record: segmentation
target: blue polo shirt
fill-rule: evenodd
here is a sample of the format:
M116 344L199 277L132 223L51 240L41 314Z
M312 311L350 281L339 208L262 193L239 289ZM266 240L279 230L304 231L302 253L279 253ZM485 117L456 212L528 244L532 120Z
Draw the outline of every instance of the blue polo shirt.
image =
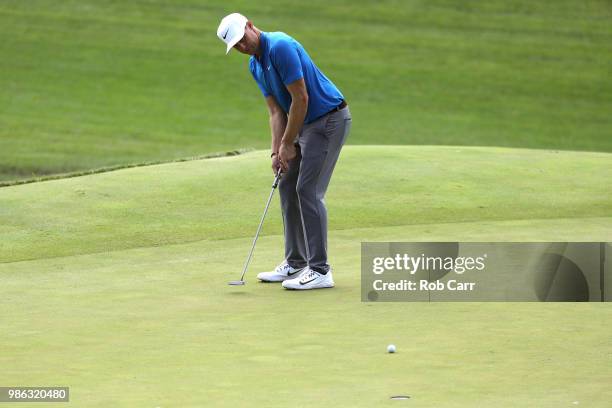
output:
M261 56L259 61L255 56L251 56L249 64L250 71L265 98L272 95L284 111L288 114L291 103L291 96L285 86L298 80L304 78L309 97L308 108L304 123L309 124L339 105L344 98L342 94L338 89L317 67L301 44L287 34L280 32L261 32L260 38Z

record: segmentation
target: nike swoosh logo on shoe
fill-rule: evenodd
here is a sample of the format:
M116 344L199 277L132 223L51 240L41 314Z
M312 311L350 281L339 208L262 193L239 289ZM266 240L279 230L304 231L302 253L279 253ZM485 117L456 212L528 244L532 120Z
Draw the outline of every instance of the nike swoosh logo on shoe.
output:
M289 276L292 276L304 270L304 268L300 268L302 269L299 269L292 273L287 272L288 277Z
M314 278L313 276L313 278L309 280L304 282L300 281L300 285L304 285L309 283L317 279L316 275Z

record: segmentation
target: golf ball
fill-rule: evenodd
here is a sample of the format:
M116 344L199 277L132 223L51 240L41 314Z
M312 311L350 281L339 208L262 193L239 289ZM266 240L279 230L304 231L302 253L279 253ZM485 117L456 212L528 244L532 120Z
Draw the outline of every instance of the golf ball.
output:
M396 349L395 345L391 344L387 346L387 352L390 353L395 353Z

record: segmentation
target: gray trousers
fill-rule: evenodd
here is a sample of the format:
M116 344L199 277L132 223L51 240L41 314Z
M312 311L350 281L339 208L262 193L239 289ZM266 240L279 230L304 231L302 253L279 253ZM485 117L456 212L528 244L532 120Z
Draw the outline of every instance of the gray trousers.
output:
M305 124L299 133L296 145L296 157L289 162L287 172L283 174L279 184L279 192L284 225L285 257L288 263L294 268L309 267L321 273L327 273L329 266L327 258L327 213L324 197L342 147L349 133L352 119L348 107L326 115L309 124Z

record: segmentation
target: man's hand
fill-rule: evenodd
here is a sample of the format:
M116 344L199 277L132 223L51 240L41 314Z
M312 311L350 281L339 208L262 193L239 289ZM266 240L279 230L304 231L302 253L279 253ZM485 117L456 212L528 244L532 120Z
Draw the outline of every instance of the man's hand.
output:
M279 168L281 167L278 154L274 154L272 157L272 162L271 167L273 171L274 175L276 175L278 171Z
M288 164L290 160L294 159L296 156L296 149L293 143L288 144L286 143L281 143L279 150L278 156L280 165L283 172L286 172L288 168Z

